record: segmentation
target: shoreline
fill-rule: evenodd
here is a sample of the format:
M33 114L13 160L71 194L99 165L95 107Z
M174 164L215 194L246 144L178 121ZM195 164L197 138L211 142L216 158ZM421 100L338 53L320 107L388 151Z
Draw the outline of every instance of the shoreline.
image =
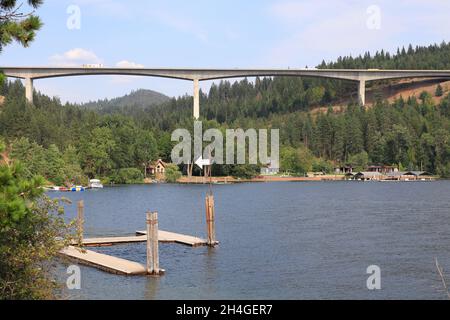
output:
M306 177L297 177L289 176L291 177L271 176L263 176L251 178L237 178L229 176L223 177L214 177L208 178L201 176L193 176L190 178L184 176L177 180L176 182L170 183L163 181L153 182L149 180L140 183L118 184L109 184L105 185L105 188L135 185L167 184L208 184L212 181L212 184L225 184L248 183L280 182L322 182L341 181L364 182L430 182L442 180L447 180L447 179L434 176L428 176L424 179L396 180L377 179L369 180L358 180L346 179L346 177L342 175L322 175L324 176ZM49 191L58 191L56 190L46 190ZM51 187L50 185L45 188ZM90 189L89 187L84 190ZM75 192L73 191L67 191L68 192Z
M342 175L322 175L324 176L306 177L293 177L267 176L263 176L252 178L235 178L230 176L226 177L213 177L209 178L197 176L194 176L190 178L183 176L182 178L178 179L177 183L184 184L206 184L210 182L210 181L214 184L228 184L237 183L260 182L291 182L332 181L354 181L365 182L363 181L346 179L346 176ZM441 179L433 176L427 176L424 181L420 179L412 180L364 180L366 181L389 182L426 182L439 180Z

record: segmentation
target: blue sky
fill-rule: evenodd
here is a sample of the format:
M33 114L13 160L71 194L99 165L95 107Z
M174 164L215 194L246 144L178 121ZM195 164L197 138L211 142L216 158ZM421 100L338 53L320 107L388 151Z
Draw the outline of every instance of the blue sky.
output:
M356 54L381 49L393 51L400 45L425 45L450 39L450 2L446 0L347 1L305 0L254 1L218 0L167 0L163 1L141 0L45 0L43 6L36 11L45 24L30 47L25 49L16 44L5 48L0 57L0 65L6 66L81 65L87 63L101 63L108 66L183 67L292 67L316 66L324 59L329 61L340 55ZM186 81L156 78L105 76L90 77L73 77L39 80L35 82L37 89L51 96L58 96L64 101L82 102L101 98L120 96L138 88L154 89L170 96L191 94L192 84ZM67 11L72 4L80 8L80 29L69 29L66 24L71 15ZM209 87L210 81L201 84L205 90Z

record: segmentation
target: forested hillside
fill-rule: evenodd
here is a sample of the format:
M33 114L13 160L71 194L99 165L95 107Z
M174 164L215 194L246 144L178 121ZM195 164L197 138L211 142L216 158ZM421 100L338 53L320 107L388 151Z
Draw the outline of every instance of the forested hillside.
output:
M392 54L383 50L379 51L372 55L369 51L362 55L355 57L348 56L346 57L338 57L336 61L327 63L324 60L318 68L336 68L343 69L347 68L351 69L356 68L368 69L368 68L391 69L442 69L450 69L450 43L443 42L439 45L435 44L428 46L416 46L415 48L411 45L406 48L397 49L396 53Z
M0 110L0 135L4 137L10 146L9 154L13 158L22 160L29 175L41 174L54 183L60 183L72 181L77 183L86 182L86 176L92 177L96 176L108 178L118 183L141 180L143 176L143 168L144 164L161 156L167 158L167 153L170 148L170 135L162 133L157 133L153 130L138 127L132 118L117 114L113 115L101 115L96 112L83 109L69 104L62 106L59 100L51 99L44 95L35 94L35 102L34 106L27 104L24 98L24 89L20 81L3 84L0 94L7 96L6 100Z
M143 108L161 104L170 100L169 97L153 90L139 89L140 90L133 91L125 96L111 99L105 99L87 103L80 106L80 107L100 112L101 113L112 113L121 111L122 112L129 112L133 109Z
M424 170L443 176L450 176L450 96L444 96L440 103L435 104L430 93L423 93L418 97L405 97L390 103L380 98L373 107L365 109L351 103L345 112L335 113L331 108L335 101L344 97L356 98L355 85L341 81L296 78L277 77L273 78L257 78L253 83L245 79L237 82L222 81L212 86L208 93L201 93L201 112L205 127L232 128L280 128L282 168L298 175L311 170L331 172L335 165L346 163L362 168L369 163L396 165L401 168ZM0 133L9 143L11 157L25 161L30 176L37 173L56 183L81 180L85 177L101 177L118 183L142 180L144 164L160 157L169 161L172 144L169 136L174 128L192 128L192 97L184 96L148 107L144 102L129 107L125 104L119 110L106 114L69 104L62 106L58 100L35 93L35 106L26 105L22 84L17 82L3 84L0 93L7 98L0 110ZM419 68L432 68L450 52L448 44L423 48L402 50L396 55L381 53L361 58L341 58L325 67L359 68L363 67L390 68L402 66L413 68L406 62L416 58ZM258 168L254 166L215 166L212 173L219 175L251 176L257 174ZM329 112L314 114L308 111L315 105L329 106ZM442 95L442 90L437 90L433 95Z

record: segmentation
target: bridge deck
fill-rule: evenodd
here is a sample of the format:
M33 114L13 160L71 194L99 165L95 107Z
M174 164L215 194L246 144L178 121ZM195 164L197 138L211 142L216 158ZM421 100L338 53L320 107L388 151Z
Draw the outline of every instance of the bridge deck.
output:
M137 231L135 236L111 237L105 237L89 238L83 239L83 246L108 246L116 244L120 244L142 242L146 242L147 240L146 231ZM198 246L207 245L207 240L187 235L181 234L160 230L158 232L158 238L159 242L178 243L195 247Z
M128 275L141 275L147 273L145 266L139 263L108 255L99 253L89 250L83 250L83 252L72 246L70 246L60 251L60 254L69 258L75 260L81 264L92 266L105 271L117 274Z

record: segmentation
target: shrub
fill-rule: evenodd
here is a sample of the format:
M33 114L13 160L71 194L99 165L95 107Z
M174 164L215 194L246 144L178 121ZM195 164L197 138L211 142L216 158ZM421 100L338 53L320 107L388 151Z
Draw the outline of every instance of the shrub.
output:
M260 171L259 167L256 165L242 164L244 165L236 165L232 167L231 173L233 177L248 179L252 178L258 175Z
M53 299L60 285L52 279L53 262L61 248L67 245L74 236L71 231L72 224L66 225L62 216L63 210L58 200L51 200L43 194L42 186L44 179L40 177L34 177L30 179L24 178L22 168L19 163L15 163L10 166L0 164L0 300L11 299Z
M143 174L140 169L134 168L121 168L123 169L119 169L115 175L111 177L111 181L117 184L125 184L142 183L143 181Z
M180 171L178 166L174 164L168 164L166 168L165 174L165 178L166 182L173 183L177 182L178 179L181 178L182 175Z

